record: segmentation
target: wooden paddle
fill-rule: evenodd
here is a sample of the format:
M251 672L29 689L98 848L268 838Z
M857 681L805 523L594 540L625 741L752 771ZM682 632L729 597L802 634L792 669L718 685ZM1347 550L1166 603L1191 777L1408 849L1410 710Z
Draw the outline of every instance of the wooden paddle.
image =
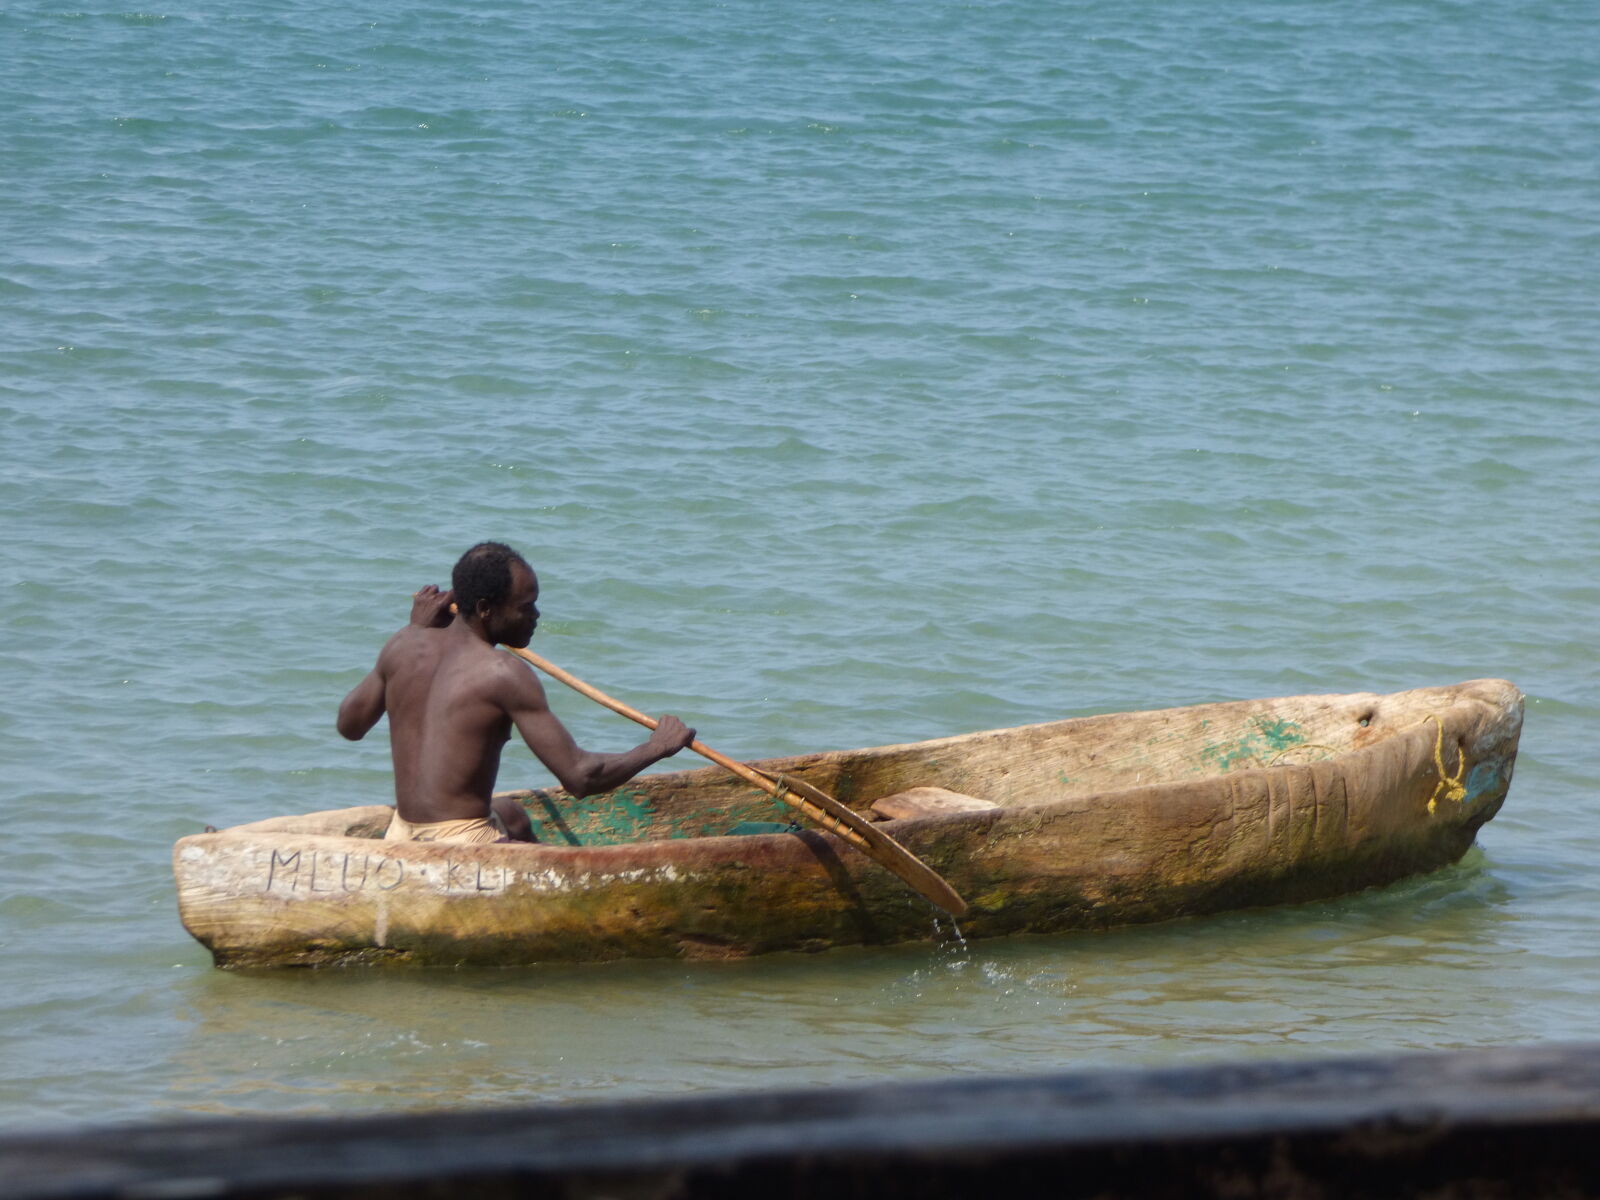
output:
M793 808L818 825L844 839L903 880L911 888L954 917L960 917L968 911L966 903L943 878L878 827L832 797L804 781L784 776L771 776L729 758L696 740L688 748ZM526 649L507 647L511 652L557 680L615 712L653 730L659 722L608 695Z

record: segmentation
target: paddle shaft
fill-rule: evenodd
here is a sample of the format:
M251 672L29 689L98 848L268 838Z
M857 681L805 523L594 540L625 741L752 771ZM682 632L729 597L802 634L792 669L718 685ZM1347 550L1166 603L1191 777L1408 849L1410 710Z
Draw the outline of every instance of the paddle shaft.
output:
M648 728L655 729L659 721L610 696L561 668L523 648L507 647L511 652L567 686L615 712ZM797 800L791 800L788 789L761 773L695 740L687 748L793 807L801 807ZM806 811L806 816L861 849L869 849L861 836L825 813Z

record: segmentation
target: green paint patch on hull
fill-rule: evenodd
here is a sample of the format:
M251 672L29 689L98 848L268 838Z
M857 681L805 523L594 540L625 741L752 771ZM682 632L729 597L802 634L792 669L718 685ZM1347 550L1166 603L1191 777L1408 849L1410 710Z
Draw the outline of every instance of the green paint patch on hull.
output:
M681 840L731 835L752 824L775 824L778 829L788 829L790 810L752 788L748 794L726 803L706 803L690 811L664 809L649 793L648 784L636 783L614 791L577 799L555 790L519 794L516 798L527 809L536 840L546 845L596 847L621 845L649 840Z
M1308 738L1299 724L1292 720L1258 716L1247 721L1245 732L1238 739L1208 744L1202 748L1200 756L1204 773L1216 771L1225 773L1242 767L1259 768L1271 765L1275 757L1305 744Z
M528 812L538 842L554 845L581 846L615 845L639 840L656 821L655 806L639 788L625 788L612 792L585 798L562 797L558 802L545 794L522 801Z

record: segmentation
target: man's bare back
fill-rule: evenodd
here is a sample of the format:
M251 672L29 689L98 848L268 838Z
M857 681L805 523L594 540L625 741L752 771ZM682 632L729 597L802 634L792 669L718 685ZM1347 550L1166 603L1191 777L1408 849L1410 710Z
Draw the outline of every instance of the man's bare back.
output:
M537 624L538 580L524 560L498 543L485 543L469 551L456 566L451 592L429 586L416 593L411 623L387 641L372 672L341 703L337 725L342 736L358 741L388 712L398 817L412 825L488 819L501 753L513 727L568 792L580 796L611 790L654 763L679 752L696 734L675 717L665 716L648 740L628 752L608 754L582 750L549 708L539 679L517 659L493 649L498 644L525 648ZM532 841L525 812L499 809L512 836ZM454 600L460 610L452 620L450 609Z

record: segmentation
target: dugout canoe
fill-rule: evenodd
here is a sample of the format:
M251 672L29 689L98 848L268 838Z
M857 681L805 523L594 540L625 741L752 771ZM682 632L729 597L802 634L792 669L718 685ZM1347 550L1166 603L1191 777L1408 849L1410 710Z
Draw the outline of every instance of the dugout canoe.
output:
M965 938L1087 930L1331 897L1442 867L1459 859L1503 802L1513 773L1524 699L1511 682L1487 679L1389 694L1314 695L1083 717L907 744L766 760L758 768L805 779L860 812L888 817L884 828L953 884L971 906L959 926ZM713 767L646 776L610 793L578 800L555 788L511 792L528 810L542 844L476 846L382 842L392 808L374 805L275 818L179 839L173 857L181 920L221 967L357 964L510 965L663 957L714 958L927 939L936 935L935 911L889 873L828 833L779 831L786 817L765 794Z

